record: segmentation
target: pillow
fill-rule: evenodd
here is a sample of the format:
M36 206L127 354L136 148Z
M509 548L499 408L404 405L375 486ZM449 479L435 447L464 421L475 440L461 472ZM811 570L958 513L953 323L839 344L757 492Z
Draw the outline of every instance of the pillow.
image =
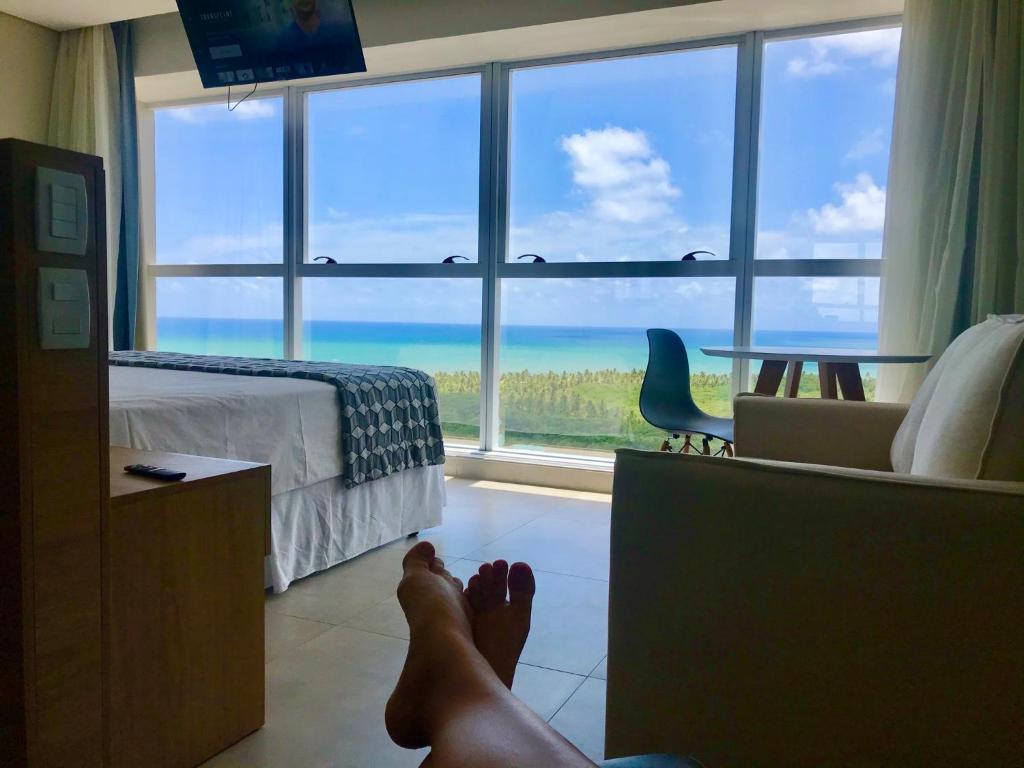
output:
M891 451L893 467L896 472L952 478L1024 481L1024 315L994 316L962 333L943 354L924 382L894 440Z

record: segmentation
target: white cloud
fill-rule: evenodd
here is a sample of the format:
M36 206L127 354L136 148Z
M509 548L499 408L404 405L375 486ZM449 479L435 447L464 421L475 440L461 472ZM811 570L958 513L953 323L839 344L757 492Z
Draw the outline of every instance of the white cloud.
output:
M885 131L881 128L877 128L863 134L859 138L845 155L847 161L860 159L882 153L887 147L885 140Z
M815 232L821 234L837 234L853 232L879 231L883 228L885 211L886 193L885 189L877 186L869 174L859 173L853 183L845 184L837 184L836 188L842 199L841 206L829 203L818 209L810 209L807 213Z
M167 116L177 121L190 124L205 124L213 122L237 119L246 121L269 118L278 115L277 101L268 99L255 99L242 102L230 111L226 103L210 104L186 107L173 107L160 110Z
M872 66L882 68L894 66L898 60L901 32L900 28L892 28L826 36L809 40L809 55L791 58L787 64L786 73L799 78L811 78L831 74L848 68L852 62L866 62Z
M671 170L668 162L655 152L643 131L611 126L600 130L591 130L565 137L561 140L561 147L569 155L575 184L591 197L592 208L599 218L610 221L633 223L648 221L671 215L672 211L669 201L679 196L681 192L671 184Z

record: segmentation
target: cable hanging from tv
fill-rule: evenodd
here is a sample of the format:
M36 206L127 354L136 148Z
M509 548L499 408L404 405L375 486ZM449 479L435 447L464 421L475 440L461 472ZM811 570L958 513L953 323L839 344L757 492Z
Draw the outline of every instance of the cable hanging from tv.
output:
M258 83L254 83L251 91L245 94L239 101L232 105L231 100L231 84L228 85L227 101L228 111L233 112L238 106L244 102L255 93L258 87Z

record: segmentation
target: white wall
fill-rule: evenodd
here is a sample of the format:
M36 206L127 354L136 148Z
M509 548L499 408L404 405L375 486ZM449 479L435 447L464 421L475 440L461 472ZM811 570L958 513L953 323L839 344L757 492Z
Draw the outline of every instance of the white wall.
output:
M57 32L0 12L0 96L4 102L0 108L0 138L13 137L41 143L46 142L52 82L59 37Z
M581 19L708 2L713 0L384 0L352 0L364 49L419 40L443 38ZM185 71L193 66L181 21L177 12L134 20L135 49L135 66L138 77Z
M544 4L551 19L554 13L593 11L598 7L668 6L643 10L509 27L513 20L509 14L469 15L470 21L449 18L447 12L435 18L425 15L421 27L413 23L421 12L403 14L398 11L420 4L406 0L355 0L369 73L326 79L337 81L362 77L410 73L486 63L664 43L730 34L902 13L904 0L726 0L685 4L635 0L563 0L540 3L524 0L525 18L540 19ZM214 89L203 91L180 19L175 13L134 20L138 100L150 103L207 96L225 96ZM476 0L449 0L445 5L451 8L472 5ZM483 25L490 27L485 31L452 33ZM440 0L422 4L436 8ZM519 2L506 4L519 9Z

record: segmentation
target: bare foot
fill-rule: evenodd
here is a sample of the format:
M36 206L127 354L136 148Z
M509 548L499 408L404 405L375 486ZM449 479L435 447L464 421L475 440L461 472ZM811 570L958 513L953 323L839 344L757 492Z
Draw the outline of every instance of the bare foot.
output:
M386 706L385 719L387 730L393 741L400 746L413 749L428 746L430 697L437 695L445 680L454 656L480 656L473 645L471 611L461 582L447 571L430 542L421 542L407 552L403 561L403 577L398 587L397 594L410 628L410 644L405 664L397 685Z
M465 593L471 607L472 634L476 646L504 684L511 689L516 667L530 630L532 601L535 591L535 580L530 565L518 562L509 567L506 561L499 560L492 563L485 563L480 566L478 573L470 578Z

